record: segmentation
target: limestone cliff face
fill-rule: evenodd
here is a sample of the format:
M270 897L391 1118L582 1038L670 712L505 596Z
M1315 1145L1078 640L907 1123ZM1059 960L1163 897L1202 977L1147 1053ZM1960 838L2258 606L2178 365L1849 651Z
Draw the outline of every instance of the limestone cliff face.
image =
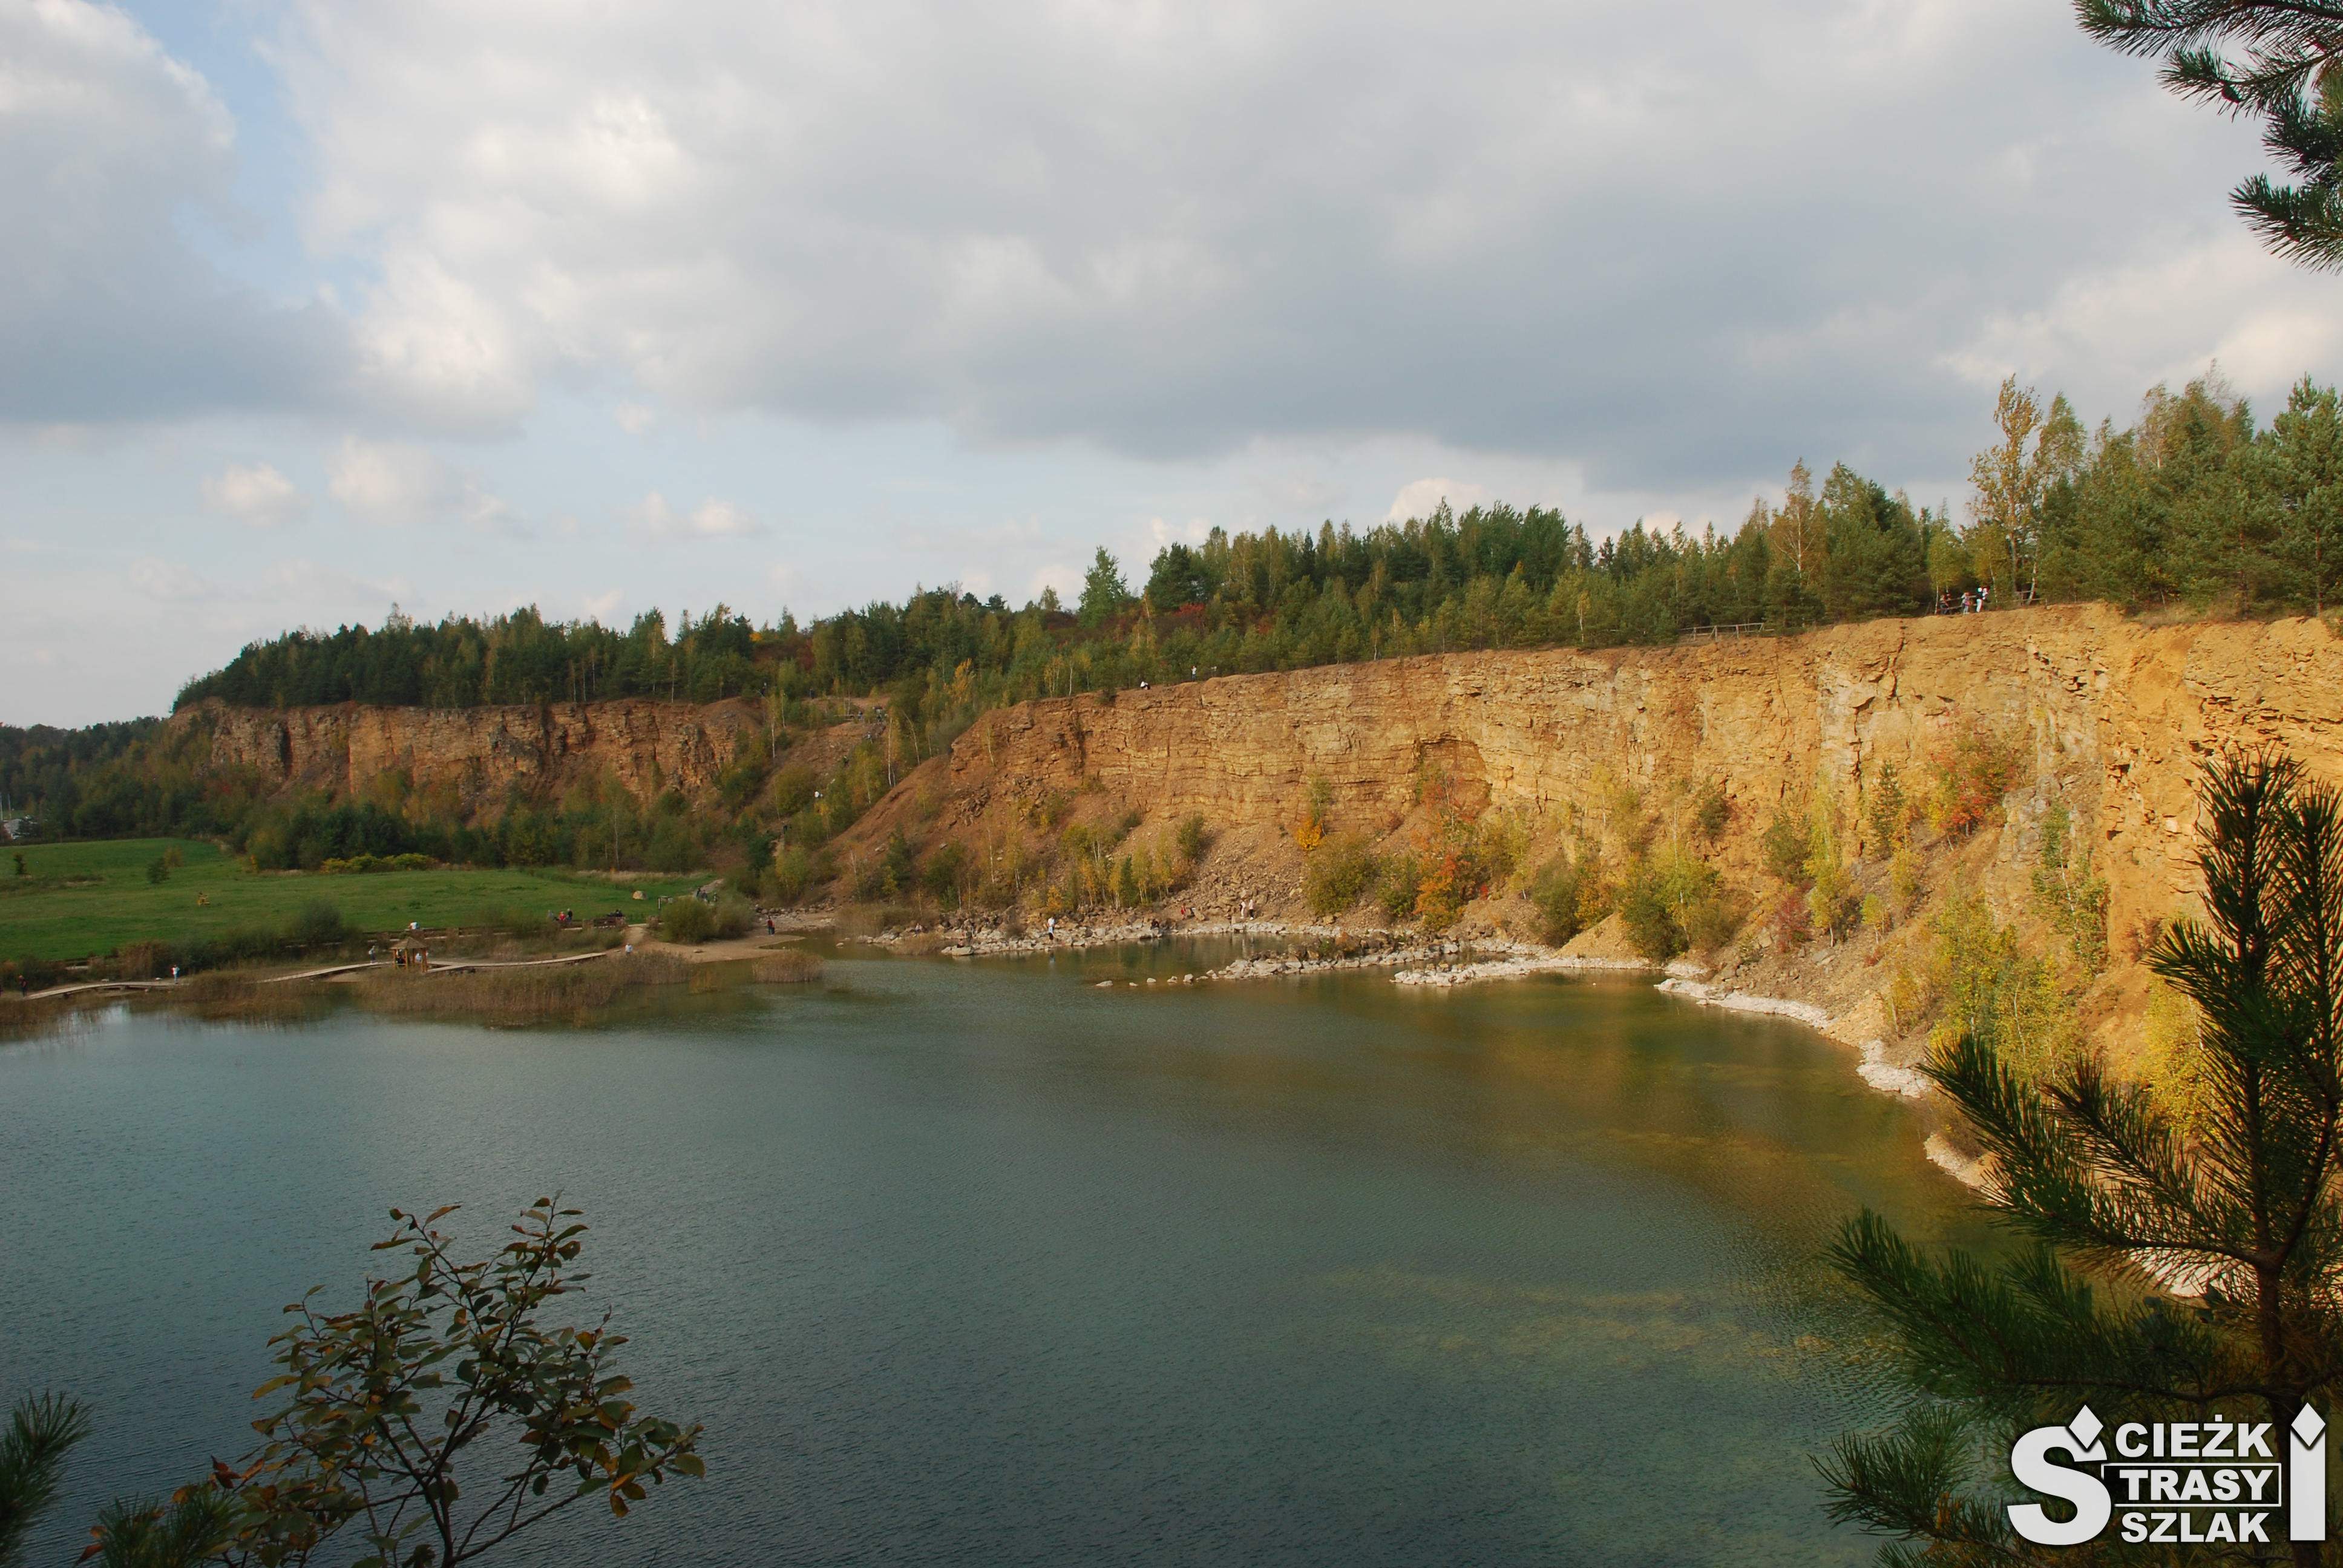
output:
M738 701L705 706L633 700L562 706L482 708L453 710L343 705L277 712L207 705L180 716L177 722L210 726L212 769L248 769L273 790L321 790L338 798L363 793L373 780L394 770L403 772L417 794L448 796L465 812L497 812L515 790L541 799L608 774L643 799L672 788L696 801L705 797L759 724L754 706Z
M1723 783L1735 817L1719 853L1728 870L1755 876L1756 836L1778 803L1797 796L1849 800L1888 763L1916 779L1936 749L1970 723L2020 740L2029 755L2002 839L2013 862L2027 849L2026 824L2060 799L2091 838L2111 888L2110 930L2119 935L2190 891L2195 763L2224 744L2277 741L2326 779L2343 780L2343 638L2313 619L2147 627L2096 606L1842 626L1793 638L1689 643L1667 648L1460 654L1206 680L1113 696L1038 701L988 715L874 809L845 849L907 826L920 838L1014 820L1041 794L1093 787L1154 820L1201 813L1218 829L1291 823L1312 778L1333 787L1336 826L1379 829L1409 809L1421 769L1443 770L1464 802L1514 809L1550 831L1602 819L1619 784ZM607 773L642 798L671 787L699 801L758 728L753 705L626 702L449 710L336 707L268 712L206 706L179 719L213 727L212 766L248 768L271 788L361 795L380 774L402 769L417 793L451 795L464 809L494 813L515 789L543 799Z
M1332 785L1336 825L1375 829L1408 809L1420 767L1443 769L1463 798L1520 810L1552 829L1604 810L1618 786L1722 780L1735 811L1723 858L1754 869L1756 835L1779 802L1795 795L1846 799L1889 762L1916 780L1934 750L1971 721L2020 740L2029 753L2009 820L2020 829L2056 798L2090 835L2111 888L2110 930L2168 911L2192 884L2193 770L2199 757L2226 744L2279 741L2323 778L2343 781L2343 640L2317 620L2146 627L2104 608L2081 606L1845 626L1792 638L1690 643L1663 649L1470 653L1216 679L1114 696L1036 702L987 716L910 785L928 793L943 829L995 816L995 804L1092 781L1151 818L1200 813L1217 825L1292 821L1310 779ZM882 833L907 808L890 801L863 831Z

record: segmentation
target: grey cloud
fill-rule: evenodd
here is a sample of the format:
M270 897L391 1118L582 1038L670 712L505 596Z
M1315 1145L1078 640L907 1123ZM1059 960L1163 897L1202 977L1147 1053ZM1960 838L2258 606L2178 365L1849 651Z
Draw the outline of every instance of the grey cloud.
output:
M1055 0L980 8L900 0L717 1L598 12L555 28L526 0L430 0L364 7L294 0L274 53L319 170L306 221L312 245L373 278L350 310L273 311L208 284L157 219L170 193L218 186L215 106L154 89L137 101L202 133L124 136L86 241L51 246L89 272L20 320L0 304L0 346L35 346L57 368L0 380L0 410L30 418L340 395L375 419L508 429L548 381L618 383L702 414L752 407L819 421L935 419L985 443L1077 440L1142 458L1191 459L1266 440L1395 437L1575 462L1597 487L1704 487L1845 455L1884 474L1955 471L2006 368L2066 385L2091 410L2126 407L2145 381L2230 343L2343 352L2323 285L2241 253L2220 197L2251 146L2077 36L2064 7L2030 0L1801 0L1760 9L1703 0L1655 13L1638 0L1098 6ZM2235 286L2157 305L2152 324L2105 306L2192 255Z
M1661 26L1642 4L1216 5L1166 8L717 4L548 33L527 5L464 3L382 8L305 7L288 55L296 98L333 175L325 226L429 259L503 323L491 375L613 367L687 407L761 407L811 419L936 417L980 440L1087 439L1127 455L1183 459L1266 436L1413 434L1463 448L1576 457L1598 484L1690 483L1783 468L1796 453L1944 466L1946 442L1973 427L2013 309L2046 307L2078 277L2216 233L2231 147L2127 63L2101 56L2039 0L1807 0L1785 6L1676 5ZM433 335L388 294L360 330ZM2217 341L2236 302L2200 308L2198 338ZM2169 232L2175 201L2201 208L2196 227Z

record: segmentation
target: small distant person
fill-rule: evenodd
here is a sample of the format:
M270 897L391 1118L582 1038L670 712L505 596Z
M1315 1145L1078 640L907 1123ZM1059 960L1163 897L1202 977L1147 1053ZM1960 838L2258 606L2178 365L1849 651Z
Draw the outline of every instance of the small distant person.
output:
M170 979L175 982L179 979L179 965L174 964L171 968Z
M1052 915L1046 918L1045 922L1045 934L1049 940L1054 940L1057 925L1056 918Z

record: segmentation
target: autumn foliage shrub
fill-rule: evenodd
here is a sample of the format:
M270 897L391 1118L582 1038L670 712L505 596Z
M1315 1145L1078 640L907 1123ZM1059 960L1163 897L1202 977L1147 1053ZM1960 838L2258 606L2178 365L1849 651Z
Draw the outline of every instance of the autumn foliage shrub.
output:
M2018 748L2011 741L1973 724L1959 730L1931 756L1931 789L1926 808L1929 825L1946 839L1962 839L1972 835L1990 819L2016 779L2019 762Z

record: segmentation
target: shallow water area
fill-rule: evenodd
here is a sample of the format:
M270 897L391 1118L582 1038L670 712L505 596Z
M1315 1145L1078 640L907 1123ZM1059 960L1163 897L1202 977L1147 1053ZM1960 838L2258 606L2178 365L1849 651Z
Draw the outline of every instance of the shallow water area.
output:
M1845 1306L1813 1260L1840 1219L1869 1202L1924 1239L1975 1239L1976 1211L1923 1157L1915 1111L1861 1086L1849 1054L1795 1026L1702 1010L1634 982L1552 979L1423 992L1367 970L1243 984L1163 985L1238 956L1239 943L1164 943L1031 958L912 960L839 946L824 980L577 1030L500 1030L333 1014L284 1028L112 1010L55 1037L0 1046L0 1391L54 1386L84 1396L98 1422L32 1561L67 1563L106 1497L174 1486L243 1449L278 1308L315 1282L349 1300L390 1207L465 1203L455 1224L485 1250L517 1207L555 1188L588 1212L591 1302L614 1306L644 1408L707 1423L708 1480L669 1487L620 1523L578 1510L495 1560L612 1563L1856 1563L1865 1541L1826 1526L1807 1456L1863 1412L1844 1362Z

